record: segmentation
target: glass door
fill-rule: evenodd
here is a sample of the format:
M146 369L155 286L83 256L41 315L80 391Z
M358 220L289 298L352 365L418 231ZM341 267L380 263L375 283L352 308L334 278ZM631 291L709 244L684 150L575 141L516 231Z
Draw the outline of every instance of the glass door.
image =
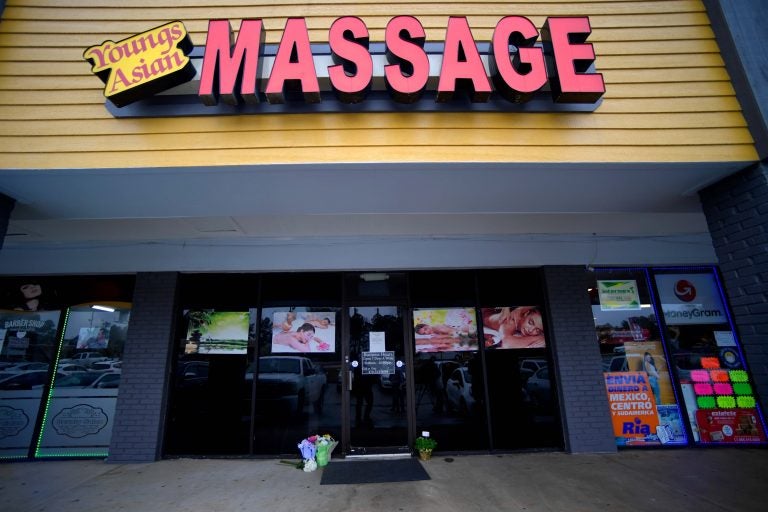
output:
M408 453L409 411L409 369L406 359L407 351L403 308L395 306L365 307L349 308L346 366L345 391L348 407L348 454L353 455L364 455L388 453Z

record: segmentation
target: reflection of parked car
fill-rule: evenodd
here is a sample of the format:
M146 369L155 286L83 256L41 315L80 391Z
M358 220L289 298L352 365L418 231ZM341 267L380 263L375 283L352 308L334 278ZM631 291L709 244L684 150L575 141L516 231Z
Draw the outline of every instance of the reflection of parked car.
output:
M57 366L57 372L63 374L68 375L74 373L87 372L87 368L81 365L71 364L61 364Z
M49 367L48 363L36 362L25 362L23 363L19 363L8 366L1 371L9 373L18 373L41 370L47 371Z
M256 400L263 405L283 407L298 414L303 413L306 404L311 403L318 412L322 411L327 376L321 367L316 367L309 358L297 356L265 356L258 359L259 371L256 392ZM246 374L246 380L252 381L253 377L252 368Z
M461 367L454 370L449 377L445 384L446 404L448 411L457 410L463 414L468 414L473 410L475 401L472 395L472 377L467 367Z
M207 384L209 371L209 363L206 361L185 361L180 363L179 361L177 375L177 386L180 388L195 388Z
M624 355L620 356L615 356L608 358L604 358L602 363L604 372L624 372L629 371L627 359Z
M527 380L525 387L527 398L530 402L532 406L536 407L549 406L552 401L551 381L550 380L548 366L540 369Z
M74 363L89 366L94 363L109 360L102 353L96 352L81 352L73 355L69 358L60 360L60 364L63 363Z
M21 373L10 373L4 372L0 373L0 390L28 390L41 387L47 383L48 377L48 370L33 370Z
M97 372L121 372L122 363L119 359L114 361L106 361L93 363L90 367L90 371Z
M678 378L681 383L687 383L691 382L691 371L700 369L702 368L701 357L707 354L703 354L692 352L679 352L672 355L672 358Z
M102 373L89 387L91 388L106 389L118 388L120 383L121 373L110 373Z
M537 371L542 368L547 366L547 361L543 359L523 359L520 363L520 377L522 382L524 382Z
M83 371L78 372L74 372L64 375L59 375L55 382L55 388L68 387L89 387L94 381L100 377L99 373Z

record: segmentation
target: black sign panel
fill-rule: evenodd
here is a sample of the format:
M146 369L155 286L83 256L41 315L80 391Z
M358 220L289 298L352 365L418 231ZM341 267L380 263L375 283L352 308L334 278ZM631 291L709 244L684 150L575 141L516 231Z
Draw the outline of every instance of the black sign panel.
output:
M389 375L395 373L395 352L391 351L385 352L362 352L362 374L377 375Z

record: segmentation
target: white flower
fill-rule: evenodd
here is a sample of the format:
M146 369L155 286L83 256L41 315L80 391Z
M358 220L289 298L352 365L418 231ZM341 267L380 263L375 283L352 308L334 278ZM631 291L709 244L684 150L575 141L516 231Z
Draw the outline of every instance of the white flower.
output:
M303 471L306 472L311 472L316 470L317 468L317 464L315 460L311 459L306 459L305 458Z

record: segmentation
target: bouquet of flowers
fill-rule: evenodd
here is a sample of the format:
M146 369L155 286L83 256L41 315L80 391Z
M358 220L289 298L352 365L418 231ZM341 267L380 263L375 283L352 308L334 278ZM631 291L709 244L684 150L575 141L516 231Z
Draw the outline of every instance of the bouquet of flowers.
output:
M329 433L323 435L314 435L304 439L297 445L303 459L301 467L305 472L310 472L316 470L318 466L326 466L333 451L338 443Z

